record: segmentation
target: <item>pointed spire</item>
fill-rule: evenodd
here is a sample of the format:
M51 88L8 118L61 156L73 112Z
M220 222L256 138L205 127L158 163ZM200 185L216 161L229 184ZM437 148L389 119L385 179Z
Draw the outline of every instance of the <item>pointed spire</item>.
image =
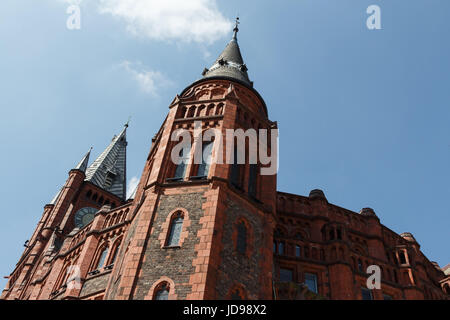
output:
M237 33L239 30L238 26L239 22L239 18L237 17L235 22L235 26L233 30L233 37L211 67L209 69L205 69L202 74L204 78L226 78L236 80L239 82L242 82L250 86L253 86L253 84L250 80L247 73L247 67L244 63L237 40Z
M127 144L126 137L126 131L129 124L129 120L124 126L123 130L116 136L114 136L110 144L89 167L86 171L86 180L114 194L123 199L125 199L126 193L126 148Z
M79 171L85 172L87 168L90 155L90 154L92 150L92 146L90 149L74 169L77 170L81 170Z

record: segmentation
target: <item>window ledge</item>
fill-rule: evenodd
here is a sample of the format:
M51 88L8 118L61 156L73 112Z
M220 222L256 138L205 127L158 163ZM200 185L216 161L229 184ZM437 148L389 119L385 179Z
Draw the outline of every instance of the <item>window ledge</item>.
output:
M192 180L206 180L207 178L207 176L190 176L189 179Z
M173 177L171 178L166 178L166 182L178 182L183 181L183 178L179 177Z
M178 245L176 246L163 246L163 249L179 249L182 247Z

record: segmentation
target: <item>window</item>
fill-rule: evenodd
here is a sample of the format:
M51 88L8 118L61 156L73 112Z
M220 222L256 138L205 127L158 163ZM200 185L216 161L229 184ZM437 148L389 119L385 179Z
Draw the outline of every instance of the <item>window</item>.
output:
M358 269L360 272L364 272L363 269L363 265L361 259L358 259Z
M400 251L398 255L399 255L400 263L401 264L406 264L406 260L405 253L402 251Z
M120 244L118 244L115 249L112 256L110 263L111 264L113 264L114 263L120 248Z
M298 245L296 245L295 248L295 255L296 257L300 257L301 255L301 247Z
M318 293L317 286L317 276L314 274L309 273L305 273L305 284L311 292Z
M305 258L309 258L309 247L306 247L305 245L304 250L304 254Z
M241 290L240 290L236 288L237 289L234 289L231 293L231 300L243 300L243 297L244 295Z
M238 149L236 145L234 147L234 156L233 163L231 169L231 182L235 187L240 188L241 188L241 176L240 172L241 170L241 166L242 165L238 164Z
M100 269L104 265L106 257L107 257L108 252L108 248L106 246L101 253L98 261L96 269Z
M283 282L289 282L293 281L293 271L290 269L280 268L280 281Z
M274 240L273 245L273 253L276 253L277 251L277 244Z
M187 148L184 148L180 150L179 156L181 160L181 161L176 167L173 179L181 180L184 178L186 169L186 164L188 163L189 157L189 152Z
M154 300L168 300L169 293L170 289L168 283L164 282L162 284L158 285L156 289L155 290Z
M334 229L331 229L329 232L329 236L330 240L334 240Z
M370 290L366 288L361 288L362 298L362 300L373 300L373 298L371 290Z
M278 254L283 255L284 253L284 244L285 243L281 242L278 244Z
M246 250L247 242L247 229L244 222L240 222L237 228L237 241L236 248L239 253L245 254Z
M340 228L339 228L335 231L337 231L337 239L341 240L342 238L342 232Z
M252 197L256 197L257 189L257 179L258 165L256 164L250 164L249 174L248 191L249 195Z
M198 169L197 176L202 177L207 177L209 172L210 162L211 164L212 152L213 142L210 142L203 144L202 153L202 162L199 166Z
M393 300L392 296L391 296L387 294L383 294L383 299L386 300Z
M178 246L184 218L180 211L174 215L174 216L171 222L169 234L167 241L166 246Z

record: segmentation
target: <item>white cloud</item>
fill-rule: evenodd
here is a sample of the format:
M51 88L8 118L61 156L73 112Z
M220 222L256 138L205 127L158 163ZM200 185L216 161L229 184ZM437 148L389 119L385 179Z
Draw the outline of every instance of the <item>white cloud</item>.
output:
M147 70L140 62L134 63L127 61L123 61L120 65L120 67L124 68L134 79L138 84L141 90L152 95L157 95L159 89L169 86L174 83L159 71Z
M126 22L128 30L134 35L146 37L152 39L169 41L173 40L186 42L211 43L229 33L232 28L232 22L225 18L218 9L216 4L216 0L99 0L99 12L103 14L109 14Z
M134 176L128 181L127 189L127 193L126 197L127 199L133 194L135 190L138 185L139 181L138 177Z

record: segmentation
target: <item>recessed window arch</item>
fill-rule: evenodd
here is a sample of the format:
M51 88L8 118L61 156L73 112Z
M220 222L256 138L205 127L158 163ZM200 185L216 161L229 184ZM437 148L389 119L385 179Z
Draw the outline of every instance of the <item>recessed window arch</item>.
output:
M206 142L202 143L202 162L198 167L197 176L202 177L207 177L209 173L209 170L212 158L212 150L214 143L213 141L209 141L211 142Z
M248 188L248 192L251 197L256 198L257 194L258 176L258 164L250 164L249 167L249 175Z
M168 300L170 291L170 286L168 282L167 281L163 281L155 287L153 298L155 300Z
M179 156L181 160L180 163L175 166L175 170L174 172L173 179L178 180L183 180L185 175L186 170L189 159L190 153L188 148L182 148L179 153Z
M116 240L115 244L113 246L112 252L109 261L109 265L113 264L115 261L117 257L118 253L120 249L122 238L118 239L120 240Z
M97 260L97 264L96 262L95 266L94 270L97 270L103 267L105 263L108 253L108 247L109 246L105 245L100 249L99 254Z
M247 250L247 240L248 236L247 234L248 232L246 224L242 221L237 225L237 235L236 248L239 253L245 254Z
M168 236L166 242L166 246L178 246L179 244L182 229L184 218L184 213L180 211L176 211L172 216L170 224Z
M229 292L229 299L232 300L246 300L247 298L246 292L244 288L243 288L241 284L236 284L238 285L233 286Z

